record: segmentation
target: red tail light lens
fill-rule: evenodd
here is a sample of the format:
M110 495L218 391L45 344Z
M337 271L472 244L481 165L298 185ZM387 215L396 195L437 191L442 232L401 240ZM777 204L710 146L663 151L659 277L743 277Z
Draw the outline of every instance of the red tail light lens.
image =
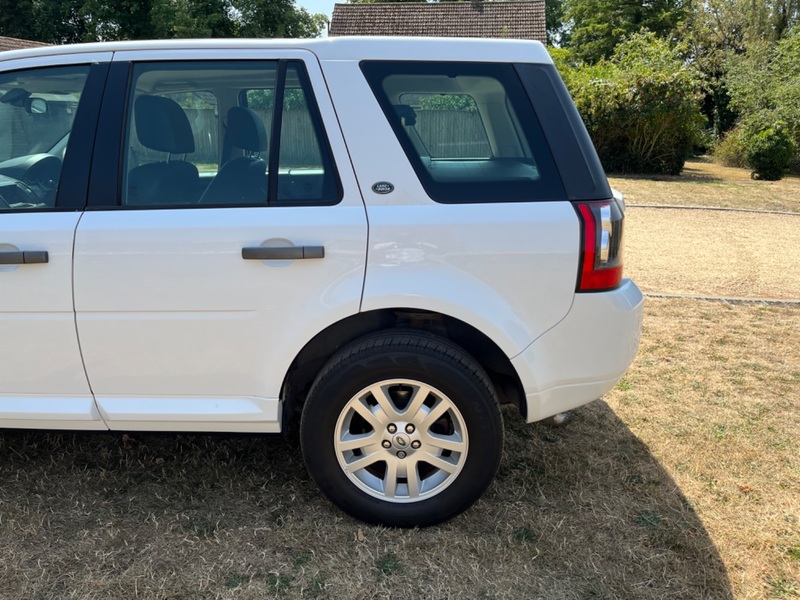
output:
M581 263L577 291L584 292L606 291L617 287L621 284L623 267L622 262L623 214L615 200L607 201L575 202L574 205L582 224L582 242Z

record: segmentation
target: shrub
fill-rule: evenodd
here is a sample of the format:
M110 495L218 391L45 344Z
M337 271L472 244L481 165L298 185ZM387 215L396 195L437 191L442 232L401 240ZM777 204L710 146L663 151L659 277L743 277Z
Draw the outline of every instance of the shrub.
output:
M783 156L788 146L786 140L788 134L796 151L800 146L800 29L796 29L776 43L750 41L745 55L731 55L726 64L725 82L730 92L732 107L741 113L745 125L748 148L753 155L749 165L758 177L767 178L759 169L766 169L772 177L780 177L777 170L782 170ZM796 155L790 162L796 165L800 158Z
M606 170L625 173L679 174L696 143L700 142L704 121L699 107L700 73L680 58L679 50L649 33L635 35L620 46L613 57L596 65L571 68L565 61L559 61L565 81L585 122Z
M726 166L744 168L748 167L746 147L743 138L743 127L737 126L726 134L716 145L713 152L714 159Z
M795 154L795 146L793 138L785 122L778 120L770 119L768 115L760 115L745 124L743 136L743 141L746 148L746 155L748 166L753 169L752 177L757 179L772 180L780 180L787 170Z

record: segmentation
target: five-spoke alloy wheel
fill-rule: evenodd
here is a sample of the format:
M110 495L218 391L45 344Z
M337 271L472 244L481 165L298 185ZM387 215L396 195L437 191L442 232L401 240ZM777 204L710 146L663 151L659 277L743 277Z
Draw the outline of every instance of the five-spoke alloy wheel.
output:
M467 509L484 491L496 472L502 449L502 427L497 400L485 372L466 352L446 340L420 332L390 332L369 336L343 349L322 369L308 396L301 423L301 438L306 466L325 494L344 510L364 521L400 526L422 526L444 521Z

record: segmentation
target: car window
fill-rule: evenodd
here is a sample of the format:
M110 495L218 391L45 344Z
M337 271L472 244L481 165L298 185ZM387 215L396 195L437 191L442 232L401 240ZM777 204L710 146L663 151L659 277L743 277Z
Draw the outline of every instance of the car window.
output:
M300 63L291 63L287 66L280 124L280 139L278 161L278 178L276 202L284 205L291 203L328 203L336 200L338 193L333 165L317 110L312 98L305 71ZM245 105L256 111L267 122L271 122L275 96L269 90L255 89L246 91L244 97Z
M134 68L126 131L122 205L138 207L266 205L271 202L328 203L338 201L338 185L327 143L302 63L290 60L281 69L278 61L194 61L188 62L137 64Z
M531 103L511 64L448 62L362 61L361 68L429 196L439 202L497 202L565 199L565 194L559 174Z
M25 210L54 208L62 164L67 147L67 141L90 68L88 65L33 69L0 74L0 210Z
M474 98L467 94L444 93L430 94L400 94L399 99L401 105L410 107L416 114L415 132L418 134L428 156L438 159L483 158L491 158L492 152L485 127Z

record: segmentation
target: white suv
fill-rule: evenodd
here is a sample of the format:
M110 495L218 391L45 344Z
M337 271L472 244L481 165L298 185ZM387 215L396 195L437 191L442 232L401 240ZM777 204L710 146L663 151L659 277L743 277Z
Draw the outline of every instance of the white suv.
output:
M498 467L503 443L500 403L516 404L524 420L537 421L597 399L623 375L638 349L643 299L634 283L622 278L623 206L610 189L589 137L546 51L538 42L389 38L341 38L309 41L265 40L134 42L39 48L0 54L0 427L86 430L279 433L299 417L302 450L309 470L323 492L342 509L366 521L406 527L446 521L471 505L489 485Z

